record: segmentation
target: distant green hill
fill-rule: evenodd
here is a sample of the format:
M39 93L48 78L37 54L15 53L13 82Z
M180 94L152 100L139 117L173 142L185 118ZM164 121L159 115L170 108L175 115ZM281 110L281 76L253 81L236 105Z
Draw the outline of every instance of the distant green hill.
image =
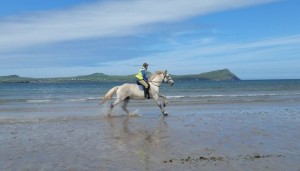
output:
M31 82L35 80L34 78L20 77L17 75L10 75L8 76L0 76L0 83L7 82L14 82L27 83Z
M216 81L227 80L241 80L238 77L229 70L227 69L221 69L223 70L218 70L204 73L192 75L186 75L174 76L171 78L182 80L212 80Z
M0 83L50 83L71 82L134 82L135 80L134 75L122 76L111 75L107 75L102 73L93 73L95 74L79 76L72 77L68 77L46 78L36 78L20 77L17 75L4 76L0 76ZM224 70L220 70L208 72L200 74L190 75L171 75L174 81L179 80L212 80L216 81L225 80L240 80L238 77L227 69L222 69Z

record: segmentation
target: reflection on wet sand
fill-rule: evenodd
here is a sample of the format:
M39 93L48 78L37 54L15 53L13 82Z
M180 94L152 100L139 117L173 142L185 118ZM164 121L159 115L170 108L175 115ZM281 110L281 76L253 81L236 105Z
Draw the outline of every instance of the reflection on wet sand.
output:
M171 115L166 118L160 118L160 115L133 116L101 117L73 117L64 119L56 118L50 120L45 117L42 121L26 122L14 122L14 124L1 124L0 170L105 170L109 171L118 170L222 170L235 170L299 170L299 136L299 110L275 109L266 113L263 109L259 110L228 110L222 111L213 109L210 113L207 109L201 113L191 114Z
M159 162L157 157L154 158L152 154L155 153L163 153L167 151L167 144L162 140L168 137L167 133L168 129L168 125L164 117L157 119L156 123L150 122L145 125L139 126L140 123L136 122L136 117L125 116L123 117L108 117L107 120L111 128L108 131L108 137L111 141L111 145L113 146L121 152L127 152L132 154L130 156L136 157L141 164L142 162L146 170L150 170L150 165Z

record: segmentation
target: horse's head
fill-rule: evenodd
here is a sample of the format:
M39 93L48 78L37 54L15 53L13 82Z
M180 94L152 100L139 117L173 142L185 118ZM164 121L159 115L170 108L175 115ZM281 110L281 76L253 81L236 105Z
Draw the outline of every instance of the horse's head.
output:
M154 85L158 86L159 87L162 82L163 84L163 82L171 85L171 87L174 83L174 82L171 77L167 72L168 71L156 71L156 73L150 77L150 82L155 83Z
M165 70L164 75L163 83L164 82L170 84L171 86L174 85L174 82L171 77L168 73L167 70Z

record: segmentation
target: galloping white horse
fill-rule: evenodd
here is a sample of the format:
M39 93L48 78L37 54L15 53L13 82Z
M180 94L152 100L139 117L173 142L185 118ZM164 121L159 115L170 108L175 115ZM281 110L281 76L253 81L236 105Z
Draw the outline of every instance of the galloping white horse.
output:
M130 115L130 113L127 108L127 105L130 99L132 99L141 100L146 99L144 95L144 91L140 90L137 84L131 84L125 83L125 84L111 88L108 92L104 97L102 103L105 103L106 101L111 99L114 93L115 94L116 92L116 100L112 103L109 111L108 116L110 116L113 109L116 105L123 101L122 109L129 115ZM171 77L167 72L168 71L156 71L156 73L150 77L149 81L150 87L149 93L152 98L154 99L161 111L163 115L168 115L164 108L165 106L165 100L163 106L160 102L160 97L166 99L166 97L160 94L159 95L159 90L161 83L165 82L171 85L175 84Z

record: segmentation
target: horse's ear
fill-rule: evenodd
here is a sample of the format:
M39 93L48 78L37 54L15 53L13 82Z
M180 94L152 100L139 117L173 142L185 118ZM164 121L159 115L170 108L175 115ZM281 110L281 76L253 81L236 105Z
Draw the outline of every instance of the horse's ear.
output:
M165 73L167 73L167 70L165 70Z

